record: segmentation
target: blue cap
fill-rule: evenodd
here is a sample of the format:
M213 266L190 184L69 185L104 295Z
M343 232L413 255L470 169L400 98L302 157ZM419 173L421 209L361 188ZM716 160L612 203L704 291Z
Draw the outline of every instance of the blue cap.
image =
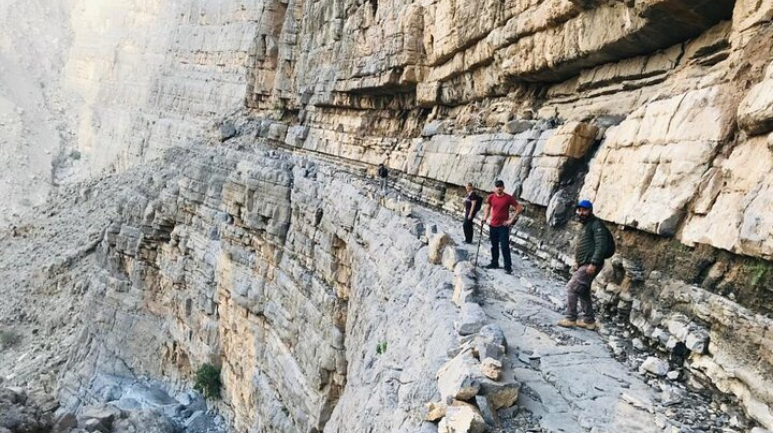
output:
M582 200L575 206L578 208L593 209L593 205L591 201L587 200Z

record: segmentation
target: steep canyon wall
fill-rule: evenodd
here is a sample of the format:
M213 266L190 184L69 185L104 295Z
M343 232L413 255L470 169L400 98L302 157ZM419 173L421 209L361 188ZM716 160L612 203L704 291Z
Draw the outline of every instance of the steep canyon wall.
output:
M185 389L193 372L206 362L222 367L223 389L218 406L237 431L425 431L421 408L437 394L436 372L456 343L456 309L450 301L453 272L427 261L427 245L418 238L423 231L421 220L410 216L410 206L393 201L385 207L373 199L373 187L336 168L273 150L197 149L175 151L158 164L132 171L112 181L61 193L57 208L64 216L31 221L30 239L12 238L8 250L29 258L13 270L3 261L3 274L20 290L10 294L2 315L12 323L33 323L60 348L35 347L39 360L12 361L13 353L1 352L3 368L25 380L59 390L63 411L117 398L114 383L103 377L136 377L140 375L163 379L171 389ZM83 232L71 233L72 224L81 224ZM30 294L41 299L33 303L23 301ZM76 252L66 245L81 245Z

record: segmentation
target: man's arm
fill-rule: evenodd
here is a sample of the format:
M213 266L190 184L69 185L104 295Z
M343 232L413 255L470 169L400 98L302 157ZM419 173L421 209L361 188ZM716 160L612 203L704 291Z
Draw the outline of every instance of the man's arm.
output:
M507 222L507 226L512 226L515 222L518 217L523 211L523 206L518 202L514 200L514 203L511 204L512 207L516 209L513 215Z
M599 225L604 223L602 223L597 220L593 229L594 245L594 252L591 258L591 262L588 266L586 272L591 275L595 274L599 266L602 266L604 260L603 253L606 249L607 239L604 232L604 228Z
M595 265L600 265L604 262L603 252L608 248L606 235L603 228L601 221L595 220L595 227L593 228L594 244L595 247L594 252L591 258L591 263Z

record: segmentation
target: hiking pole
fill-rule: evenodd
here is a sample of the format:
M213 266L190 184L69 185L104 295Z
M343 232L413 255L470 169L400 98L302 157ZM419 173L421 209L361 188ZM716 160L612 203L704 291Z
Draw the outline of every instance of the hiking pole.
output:
M481 221L480 231L479 234L479 238L477 248L474 265L477 269L478 264L478 260L480 248L482 237L483 232L483 228L485 221Z

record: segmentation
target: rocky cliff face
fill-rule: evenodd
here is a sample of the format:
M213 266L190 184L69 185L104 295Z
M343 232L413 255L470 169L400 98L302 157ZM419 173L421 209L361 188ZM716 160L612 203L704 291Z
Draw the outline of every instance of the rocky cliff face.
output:
M29 230L45 230L48 235L21 241L35 251L59 237L53 254L65 256L63 262L51 261L51 254L31 254L28 266L8 270L18 285L26 287L31 272L47 294L46 307L26 305L3 311L11 323L34 323L69 350L63 354L45 356L50 390L59 381L62 410L74 410L84 405L119 398L100 376L134 377L139 374L165 379L172 388L184 387L193 371L206 362L222 367L223 390L220 408L238 431L304 431L377 429L415 431L424 422L418 410L438 392L434 376L454 342L454 304L433 302L452 282L452 272L427 261L427 244L420 241L421 221L411 217L409 205L394 202L382 207L372 198L371 187L346 173L274 151L244 152L226 148L213 152L203 149L176 152L148 171L133 171L110 186L100 185L63 193L71 202L59 201L58 209L67 213L58 221L35 221ZM38 362L8 366L21 381L41 382ZM66 234L78 220L84 224L82 233ZM58 250L68 243L81 244L79 252ZM8 305L21 305L22 289ZM87 228L106 225L100 232Z
M770 313L771 203L768 169L773 160L770 148L770 29L771 5L764 2L637 1L633 2L495 2L471 5L461 2L368 2L333 5L304 3L288 8L283 31L266 37L279 42L277 74L271 84L258 72L249 104L257 109L284 108L269 115L263 135L296 149L351 161L384 162L399 173L401 190L426 202L451 209L458 208L458 187L469 180L487 186L494 178L503 178L510 189L531 205L532 222L518 233L520 244L544 257L568 263L566 238L544 224L560 225L575 198L593 199L600 217L619 226L622 255L633 261L620 263L618 277L599 286L610 305L619 305L628 319L650 336L653 330L674 329L661 335L664 344L686 341L689 327L710 334L711 345L691 345L698 369L744 399L760 419L771 417L768 405L751 396L767 394L755 384L770 379L770 339L766 337ZM675 314L685 326L670 324L664 317ZM739 351L760 354L741 361ZM743 350L727 339L749 343Z
M36 146L20 153L36 156L34 168L56 183L108 171L128 170L122 187L100 193L126 197L114 209L88 189L61 192L66 200L82 202L75 217L84 227L77 236L64 228L48 237L63 246L63 262L23 274L18 284L48 295L64 288L95 306L79 337L60 328L71 323L66 306L52 306L53 315L37 318L76 350L63 359L64 401L81 402L89 392L82 382L97 373L128 374L138 370L179 385L201 361L222 364L227 393L222 406L239 430L292 431L343 431L353 426L415 431L421 419L411 410L434 397L432 377L450 348L452 311L432 311L433 292L416 289L445 284L445 272L424 262L418 220L401 215L401 204L378 208L352 173L366 174L382 161L391 169L397 190L423 204L454 212L459 210L460 186L471 180L484 189L497 177L528 205L514 242L558 269L568 267L572 202L580 197L594 200L597 214L616 228L619 250L595 288L607 311L662 348L685 358L691 373L740 398L752 418L773 428L773 338L771 334L773 234L772 134L773 130L773 2L765 0L505 1L264 0L196 2L184 5L141 2L68 3L54 8L28 0L6 5L10 17L23 17L25 32L3 35L5 41L36 39L33 22L64 16L57 37L35 45L2 44L19 62L2 77L28 77L33 97L4 89L1 108L15 138L37 119L54 113L60 129L35 132L53 156L41 158ZM174 150L160 167L129 169L203 133L207 123L244 107L250 122L232 116L216 124L223 149L200 154ZM254 136L284 151L246 152ZM47 186L34 182L22 194L39 201ZM375 353L373 341L388 341L387 357ZM388 383L377 396L366 391L373 382ZM34 86L53 76L52 85L39 92ZM31 110L20 105L34 97L42 101ZM436 317L437 325L427 329L421 317ZM43 254L40 240L25 252ZM52 61L35 65L36 53ZM50 57L53 46L67 54Z
M135 1L113 2L13 0L0 5L0 99L0 124L3 128L3 186L0 196L6 197L3 209L20 213L41 202L52 185L125 169L158 156L163 149L189 142L213 119L243 107L250 54L254 50L255 38L270 18L264 11L264 2L204 1L180 3ZM17 219L3 215L8 222Z
M547 207L590 148L594 151L581 195L595 201L600 216L608 221L664 236L673 236L690 246L698 242L742 254L770 257L769 224L759 210L765 208L766 187L753 190L770 159L765 136L769 130L764 98L769 60L767 16L756 4L741 2L641 1L629 5L607 2L513 2L468 6L449 1L424 5L368 2L317 12L314 5L291 25L286 17L286 27L306 29L285 49L314 54L307 60L301 53L277 70L293 72L296 94L284 94L286 79L278 75L274 86L253 85L253 105L259 108L278 104L299 112L295 121L307 127L275 135L290 145L335 156L374 163L384 161L407 175L457 186L470 179L486 183L500 176L529 203ZM332 15L324 25L314 18L325 13ZM751 165L744 155L758 155L758 161ZM326 61L333 51L337 61Z

